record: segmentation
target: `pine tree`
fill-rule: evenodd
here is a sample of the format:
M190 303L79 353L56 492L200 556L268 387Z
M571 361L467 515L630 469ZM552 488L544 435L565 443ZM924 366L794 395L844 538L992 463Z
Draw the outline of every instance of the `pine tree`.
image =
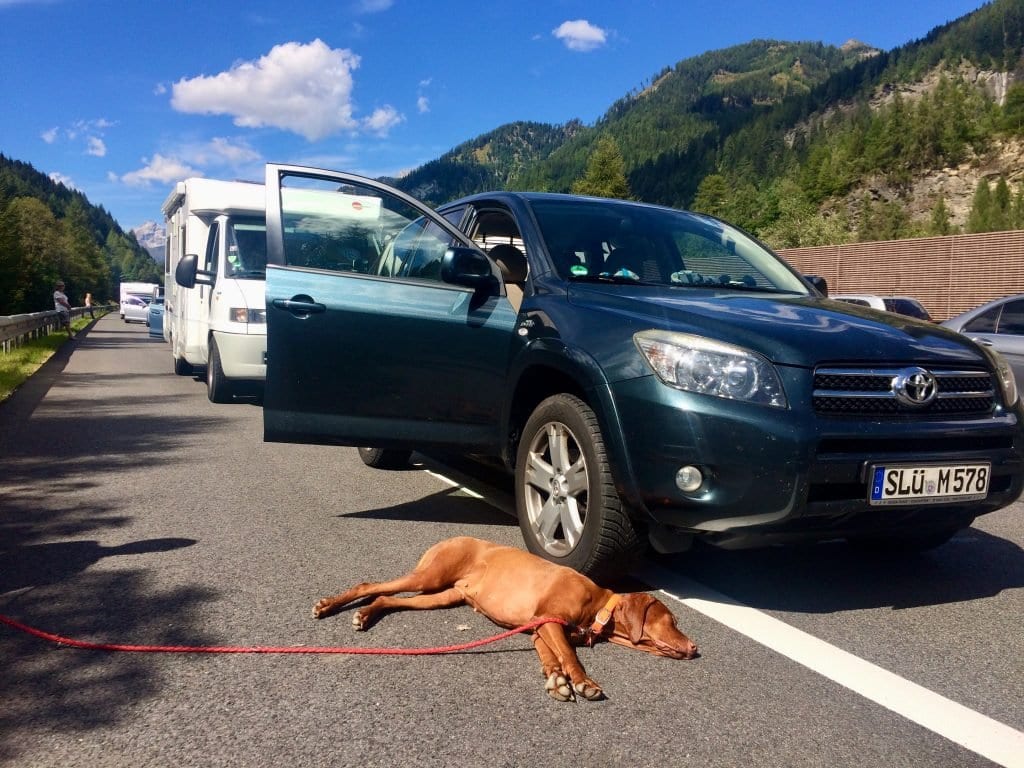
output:
M944 195L940 194L932 209L929 231L930 235L948 235L952 233L952 226L949 212L945 203Z
M967 222L966 231L971 234L992 231L990 226L992 207L992 201L991 192L987 179L982 178L979 182L975 192Z
M729 187L725 178L719 174L710 174L701 181L692 205L693 210L699 212L723 218L728 218L728 209Z
M631 193L625 173L625 165L621 151L615 139L608 135L600 137L587 163L585 175L572 184L572 191L576 194L589 195L603 197L629 199Z
M1004 231L1010 228L1011 204L1011 195L1006 181L1004 177L1000 176L993 195L993 200L992 211L989 224L990 226L990 231Z

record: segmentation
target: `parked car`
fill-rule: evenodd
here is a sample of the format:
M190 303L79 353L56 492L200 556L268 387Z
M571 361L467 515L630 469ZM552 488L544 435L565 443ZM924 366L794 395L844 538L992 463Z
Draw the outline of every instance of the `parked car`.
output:
M931 321L931 317L927 310L918 300L908 296L883 296L868 294L833 294L830 298L852 304L914 317L922 320Z
M162 295L156 297L149 303L148 307L146 323L149 329L149 336L163 340L163 321L165 305L165 297Z
M996 350L1007 360L1012 367L1019 385L1024 387L1024 294L1017 294L995 300L944 321L942 325L964 334L978 343Z
M1016 501L1024 484L1024 414L1011 371L1001 356L939 325L863 310L824 298L787 264L743 231L712 217L633 202L553 194L505 192L478 194L432 209L386 184L345 173L271 164L267 169L267 375L263 414L265 440L358 446L364 463L377 467L402 466L414 450L438 450L495 458L513 474L519 523L528 550L590 574L608 573L649 543L659 552L684 551L696 538L725 548L840 538L912 550L939 545L982 515ZM292 188L336 193L313 213L291 206ZM372 218L351 219L352 196L381 198Z
M149 302L140 296L129 296L122 302L123 318L126 323L133 322L138 322L145 323L147 320Z

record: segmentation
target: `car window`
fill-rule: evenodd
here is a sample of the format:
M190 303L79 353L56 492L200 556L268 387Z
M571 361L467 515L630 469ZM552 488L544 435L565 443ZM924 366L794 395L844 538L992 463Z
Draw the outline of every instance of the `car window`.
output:
M351 184L338 185L337 181L300 177L288 177L287 181L296 185L281 188L281 199L285 264L291 266L379 275L385 277L407 277L419 279L439 279L440 261L452 238L441 229L422 218L421 212L400 199L374 187Z
M884 302L887 310L893 312L929 321L931 317L921 304L914 300L901 298L885 298Z
M678 286L712 286L736 289L782 291L805 295L808 291L806 284L773 254L740 230L711 217L651 206L597 200L548 198L533 201L531 205L559 275L565 279L604 280Z
M996 306L979 315L967 323L963 328L963 332L968 333L995 333L1002 308L1002 306Z
M1024 300L1018 300L1005 303L999 322L997 332L1001 334L1024 335Z
M450 243L450 237L435 224L423 217L412 223L396 237L386 257L393 263L388 275L425 279L439 281L442 259Z

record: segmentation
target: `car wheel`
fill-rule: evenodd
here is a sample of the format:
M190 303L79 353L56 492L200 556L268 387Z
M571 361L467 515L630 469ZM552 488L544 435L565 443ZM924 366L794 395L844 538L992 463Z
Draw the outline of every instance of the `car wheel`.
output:
M210 339L209 356L206 374L209 401L216 403L226 403L231 402L233 393L232 385L225 376L222 368L218 349L215 341Z
M405 468L408 464L412 452L407 450L360 447L358 450L360 458L366 466L378 469L392 470Z
M943 527L912 534L900 534L858 537L849 539L849 544L859 551L869 554L909 554L923 552L936 548L946 543L960 531L969 526L973 520L961 525Z
M603 438L594 412L584 401L570 394L559 394L544 400L531 415L524 428L517 453L515 476L516 502L520 526L527 548L547 560L571 567L590 576L613 575L643 549L643 544L615 488L608 463Z

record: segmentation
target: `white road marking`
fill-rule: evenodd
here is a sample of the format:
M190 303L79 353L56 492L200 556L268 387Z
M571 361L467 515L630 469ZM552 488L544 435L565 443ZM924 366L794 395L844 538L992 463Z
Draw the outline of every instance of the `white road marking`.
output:
M648 562L635 569L633 573L653 585L664 595L785 656L807 668L947 739L1005 768L1024 768L1024 733L979 713L800 630L763 612L745 605L698 582ZM430 475L507 513L515 512L437 471L423 469Z
M688 578L652 564L647 563L633 572L653 585L657 584L661 593L791 659L811 670L916 723L941 736L1006 768L1024 768L1024 733L968 708L785 623Z

